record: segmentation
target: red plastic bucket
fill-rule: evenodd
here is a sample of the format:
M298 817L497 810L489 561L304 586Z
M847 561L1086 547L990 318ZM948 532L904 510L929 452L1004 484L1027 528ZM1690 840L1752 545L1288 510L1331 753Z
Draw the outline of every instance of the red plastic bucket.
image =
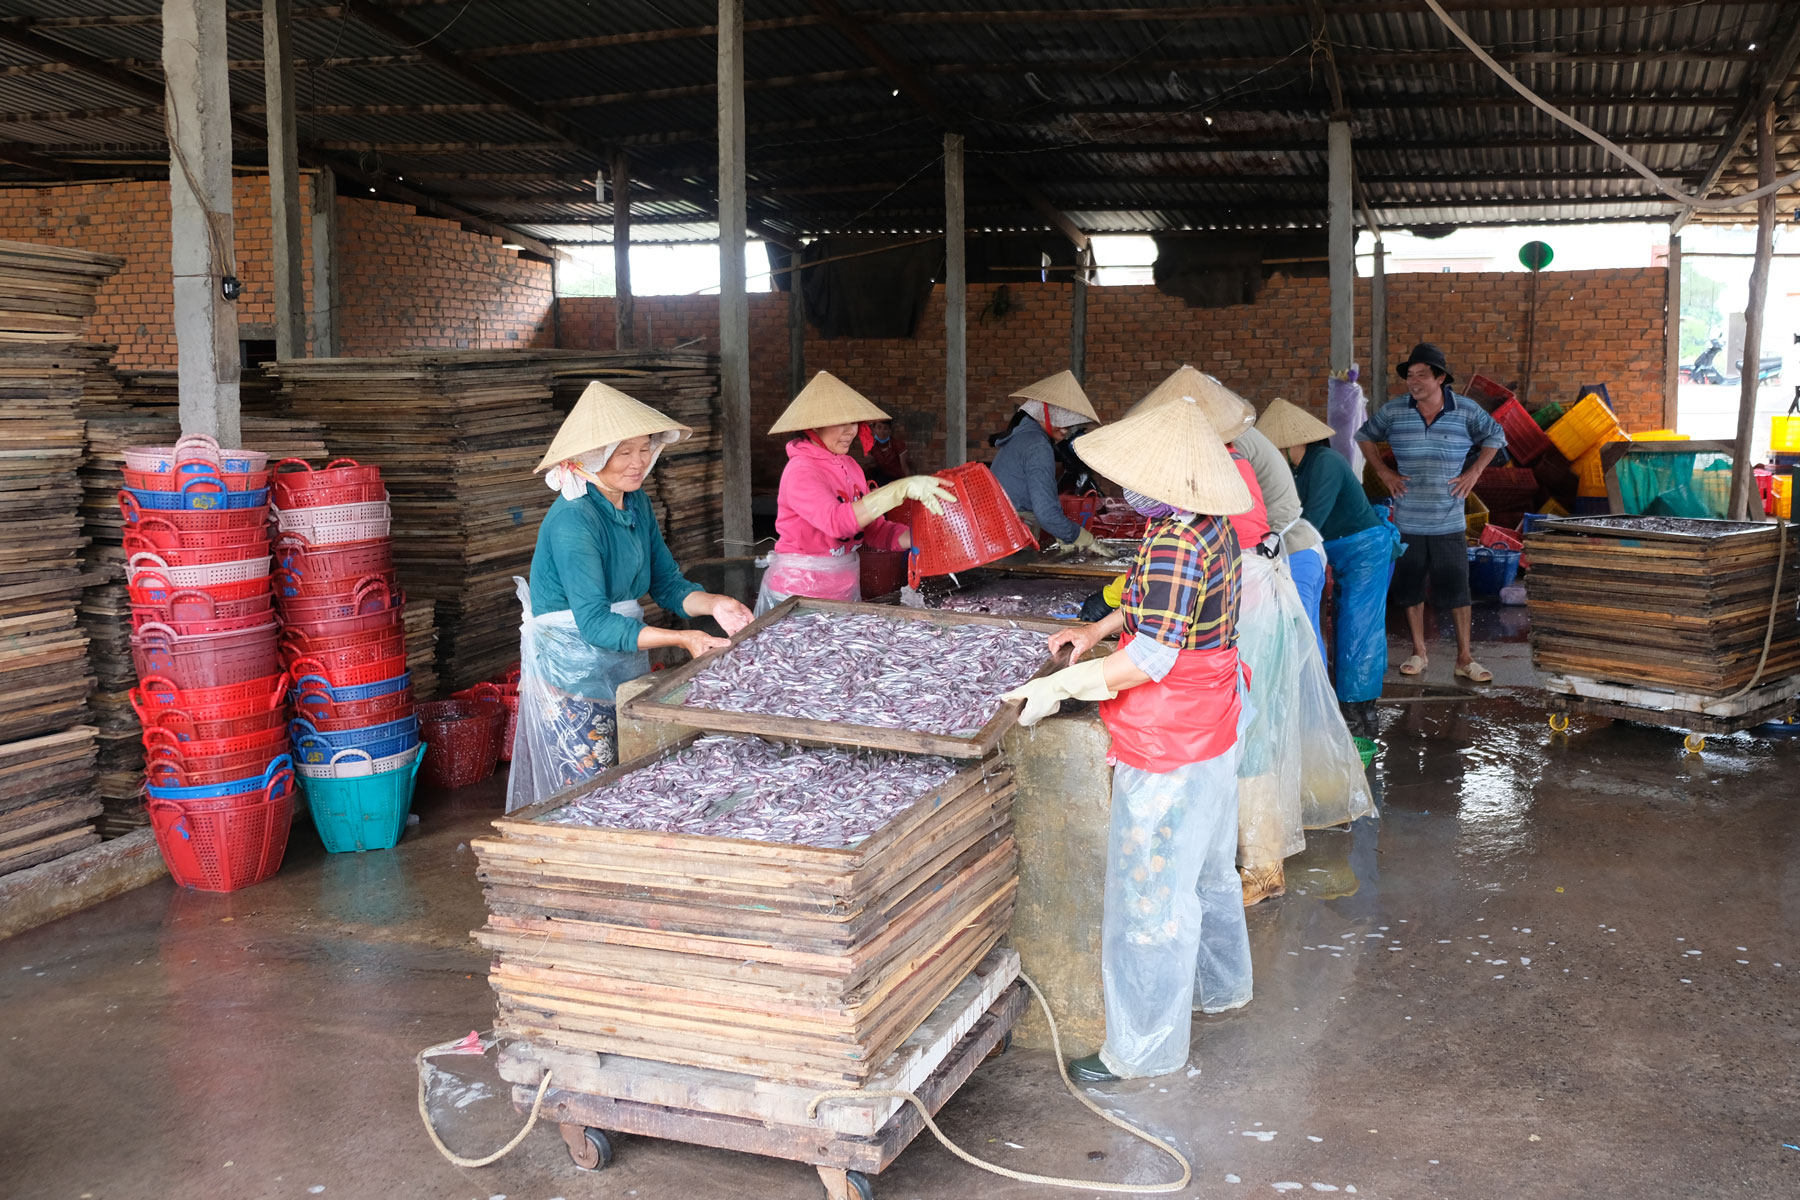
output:
M230 892L273 876L281 864L294 814L295 790L291 777L281 793L265 792L258 802L211 808L216 802L150 801L146 807L158 846L174 881L181 886L200 891Z
M420 737L426 746L419 780L426 785L443 789L455 789L469 786L490 776L496 769L505 716L505 708L489 696L477 699L435 701L418 706Z

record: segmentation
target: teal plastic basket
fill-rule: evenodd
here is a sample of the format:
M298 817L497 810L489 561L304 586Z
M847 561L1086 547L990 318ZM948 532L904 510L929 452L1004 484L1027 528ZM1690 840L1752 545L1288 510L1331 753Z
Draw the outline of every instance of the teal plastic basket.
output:
M416 752L411 765L379 774L345 778L301 778L301 782L315 826L327 851L334 853L392 848L398 842L406 824L416 777L424 755Z

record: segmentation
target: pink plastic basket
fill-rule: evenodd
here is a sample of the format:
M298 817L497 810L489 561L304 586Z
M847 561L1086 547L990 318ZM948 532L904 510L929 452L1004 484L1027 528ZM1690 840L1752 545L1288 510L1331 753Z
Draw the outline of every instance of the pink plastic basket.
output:
M388 538L391 528L391 507L383 502L320 506L277 510L277 521L280 532L297 534L316 546Z
M203 565L177 566L151 551L130 554L127 570L128 581L135 585L139 575L146 570L154 570L159 577L178 587L205 589L217 584L232 584L267 579L271 570L271 560L268 556L250 557Z
M282 670L276 624L272 621L246 630L185 636L163 623L151 622L130 635L131 656L140 679L161 677L172 682L181 690L218 688L263 679Z

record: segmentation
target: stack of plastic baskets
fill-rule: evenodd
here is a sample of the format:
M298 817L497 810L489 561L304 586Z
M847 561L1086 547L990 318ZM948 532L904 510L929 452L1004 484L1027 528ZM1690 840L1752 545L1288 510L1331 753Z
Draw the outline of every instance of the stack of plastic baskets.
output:
M339 458L318 471L299 459L279 461L272 480L277 524L274 577L283 656L292 677L296 715L289 724L294 760L314 823L328 852L392 848L404 830L421 753L418 720L405 656L404 601L393 572L388 499L378 468Z
M129 645L140 684L129 696L140 720L146 752L147 812L165 862L177 883L200 890L227 892L263 880L280 868L292 819L295 790L285 731L287 676L280 658L270 579L269 477L264 454L220 447L211 437L189 435L170 447L132 447L125 450L125 489L120 493L133 628Z

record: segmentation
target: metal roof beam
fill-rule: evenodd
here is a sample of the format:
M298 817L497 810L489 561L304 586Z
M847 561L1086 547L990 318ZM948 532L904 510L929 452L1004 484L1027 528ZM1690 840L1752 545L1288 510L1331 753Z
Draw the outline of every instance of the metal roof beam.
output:
M1746 89L1741 106L1732 117L1728 131L1696 189L1697 194L1705 197L1716 185L1761 114L1772 105L1793 74L1800 59L1800 5L1783 5L1790 13L1786 28L1775 44L1755 85ZM1685 208L1671 224L1671 236L1678 235L1696 210Z

